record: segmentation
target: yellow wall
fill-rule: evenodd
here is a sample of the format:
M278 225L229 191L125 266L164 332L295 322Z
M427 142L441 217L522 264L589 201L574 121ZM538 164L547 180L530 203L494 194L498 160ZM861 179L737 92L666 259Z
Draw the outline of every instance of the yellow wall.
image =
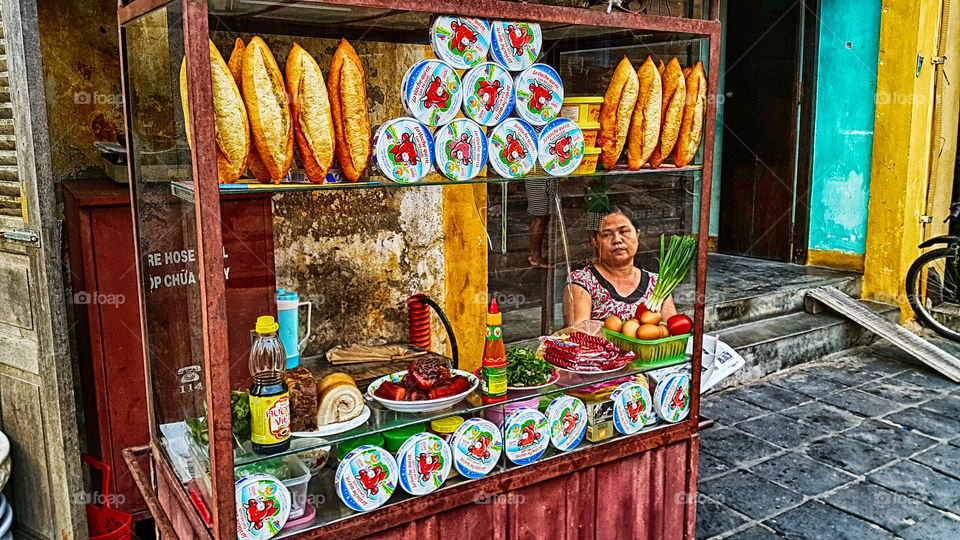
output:
M486 184L481 184L443 187L443 218L445 279L444 310L455 331L459 347L460 368L472 371L479 366L484 344L487 289L487 244L485 226L479 215L486 215Z

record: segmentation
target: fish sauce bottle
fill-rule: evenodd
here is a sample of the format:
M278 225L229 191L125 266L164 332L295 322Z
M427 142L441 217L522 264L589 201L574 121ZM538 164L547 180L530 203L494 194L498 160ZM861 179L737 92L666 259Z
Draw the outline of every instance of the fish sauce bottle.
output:
M486 319L486 337L481 366L481 393L482 401L487 404L499 403L507 400L507 366L505 350L502 337L502 315L498 309L496 299L492 299Z
M257 336L249 355L249 368L254 381L249 394L250 406L251 440L254 452L258 454L267 455L286 451L290 444L290 408L288 387L284 381L286 358L284 347L277 334L278 325L272 316L262 316L257 318L256 329Z

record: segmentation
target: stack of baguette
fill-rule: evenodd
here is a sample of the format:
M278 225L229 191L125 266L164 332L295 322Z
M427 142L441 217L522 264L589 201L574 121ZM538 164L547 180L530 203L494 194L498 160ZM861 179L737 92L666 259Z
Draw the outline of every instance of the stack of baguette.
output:
M253 37L246 46L239 37L227 63L210 41L218 173L220 183L234 183L248 168L257 181L278 183L287 176L293 162L295 142L307 176L313 182L322 183L336 156L344 176L351 182L358 181L371 160L371 133L366 103L366 83L362 65L354 49L346 40L342 40L332 59L331 68L326 81L315 59L297 43L293 44L282 73L270 49L260 37ZM191 139L186 68L185 59L180 72L180 91L188 142L192 146Z
M616 68L601 107L599 132L597 142L601 149L600 162L609 170L615 166L626 145L628 165L631 170L636 170L646 164L656 169L672 154L675 167L685 167L693 160L701 143L706 105L707 82L702 62L682 70L675 56L666 66L662 60L656 66L650 56L636 72L625 55Z

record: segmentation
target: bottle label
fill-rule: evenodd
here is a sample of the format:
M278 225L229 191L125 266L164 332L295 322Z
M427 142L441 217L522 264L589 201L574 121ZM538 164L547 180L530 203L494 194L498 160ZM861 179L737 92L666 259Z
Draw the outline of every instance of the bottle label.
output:
M502 328L499 326L487 326L486 337L487 340L497 340L502 338Z
M285 442L290 436L290 419L289 396L288 391L284 393L267 397L250 396L251 442L260 445L270 445Z
M484 395L491 397L499 397L505 395L507 391L507 371L505 366L499 367L493 367L483 366L481 369L481 388Z

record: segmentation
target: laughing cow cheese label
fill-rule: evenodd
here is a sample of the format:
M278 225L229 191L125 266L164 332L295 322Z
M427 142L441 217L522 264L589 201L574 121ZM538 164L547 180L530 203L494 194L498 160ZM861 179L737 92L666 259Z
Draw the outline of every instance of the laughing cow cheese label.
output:
M385 176L398 183L410 183L417 182L431 170L433 157L433 138L428 128L412 118L397 118L387 122L378 129L374 138L374 156L376 165Z
M674 373L656 384L653 399L653 404L658 416L667 422L674 423L681 421L688 416L690 407L690 377L684 373Z
M513 111L515 98L514 93L513 78L507 70L501 66L492 62L486 62L476 66L467 72L462 79L463 87L463 103L462 108L464 115L482 125L487 126L497 125Z
M426 60L414 64L404 76L401 85L403 104L410 116L429 126L436 126L446 124L454 118L460 109L462 89L460 78L452 66L439 60Z
M536 461L545 451L550 443L550 433L546 416L542 413L535 409L520 407L506 417L503 424L504 434L504 453L510 461L518 465L525 465Z
M454 463L457 471L465 477L473 479L479 478L491 472L495 468L503 448L501 430L489 421L481 418L472 418L467 420L457 428L451 440Z
M636 383L623 383L610 395L614 405L614 426L621 434L628 435L636 433L645 426L654 423L656 419L653 409L651 396L646 387Z
M515 114L519 117L534 125L545 125L557 117L562 107L564 91L559 75L552 67L544 64L535 64L517 75L514 85L516 98Z
M492 23L492 36L490 52L491 59L512 71L521 71L533 65L540 54L542 47L542 34L539 24L513 21L496 21Z
M235 489L237 520L237 539L267 539L277 535L287 522L291 508L291 502L289 490L276 477L260 473L242 478L235 483Z
M549 424L551 442L558 450L566 451L576 447L584 437L587 427L587 413L585 405L580 399L563 394L552 401L546 411Z
M585 142L583 132L573 121L563 118L559 118L550 123L541 131L538 141L538 160L544 171L553 176L567 176L575 172L583 159L585 148Z
M481 19L440 16L433 23L430 34L432 50L436 56L456 69L468 69L476 65L485 59L490 47L491 31L490 24Z
M506 178L518 178L524 176L533 169L537 156L537 134L530 125L523 121L515 118L509 118L494 128L489 137L488 146L489 160L490 164L499 175Z
M470 180L478 175L486 163L487 157L487 139L482 129L477 123L465 118L459 118L438 129L435 135L435 158L436 168L445 176L456 181Z
M408 493L412 495L422 495L430 493L439 488L448 477L452 466L452 456L450 448L446 442L438 436L431 433L419 433L404 441L397 453L397 458L400 474L400 486Z
M356 511L365 511L377 508L385 503L396 489L399 474L397 463L391 454L378 446L364 445L350 452L339 465L335 477L335 482L338 496L345 505Z

